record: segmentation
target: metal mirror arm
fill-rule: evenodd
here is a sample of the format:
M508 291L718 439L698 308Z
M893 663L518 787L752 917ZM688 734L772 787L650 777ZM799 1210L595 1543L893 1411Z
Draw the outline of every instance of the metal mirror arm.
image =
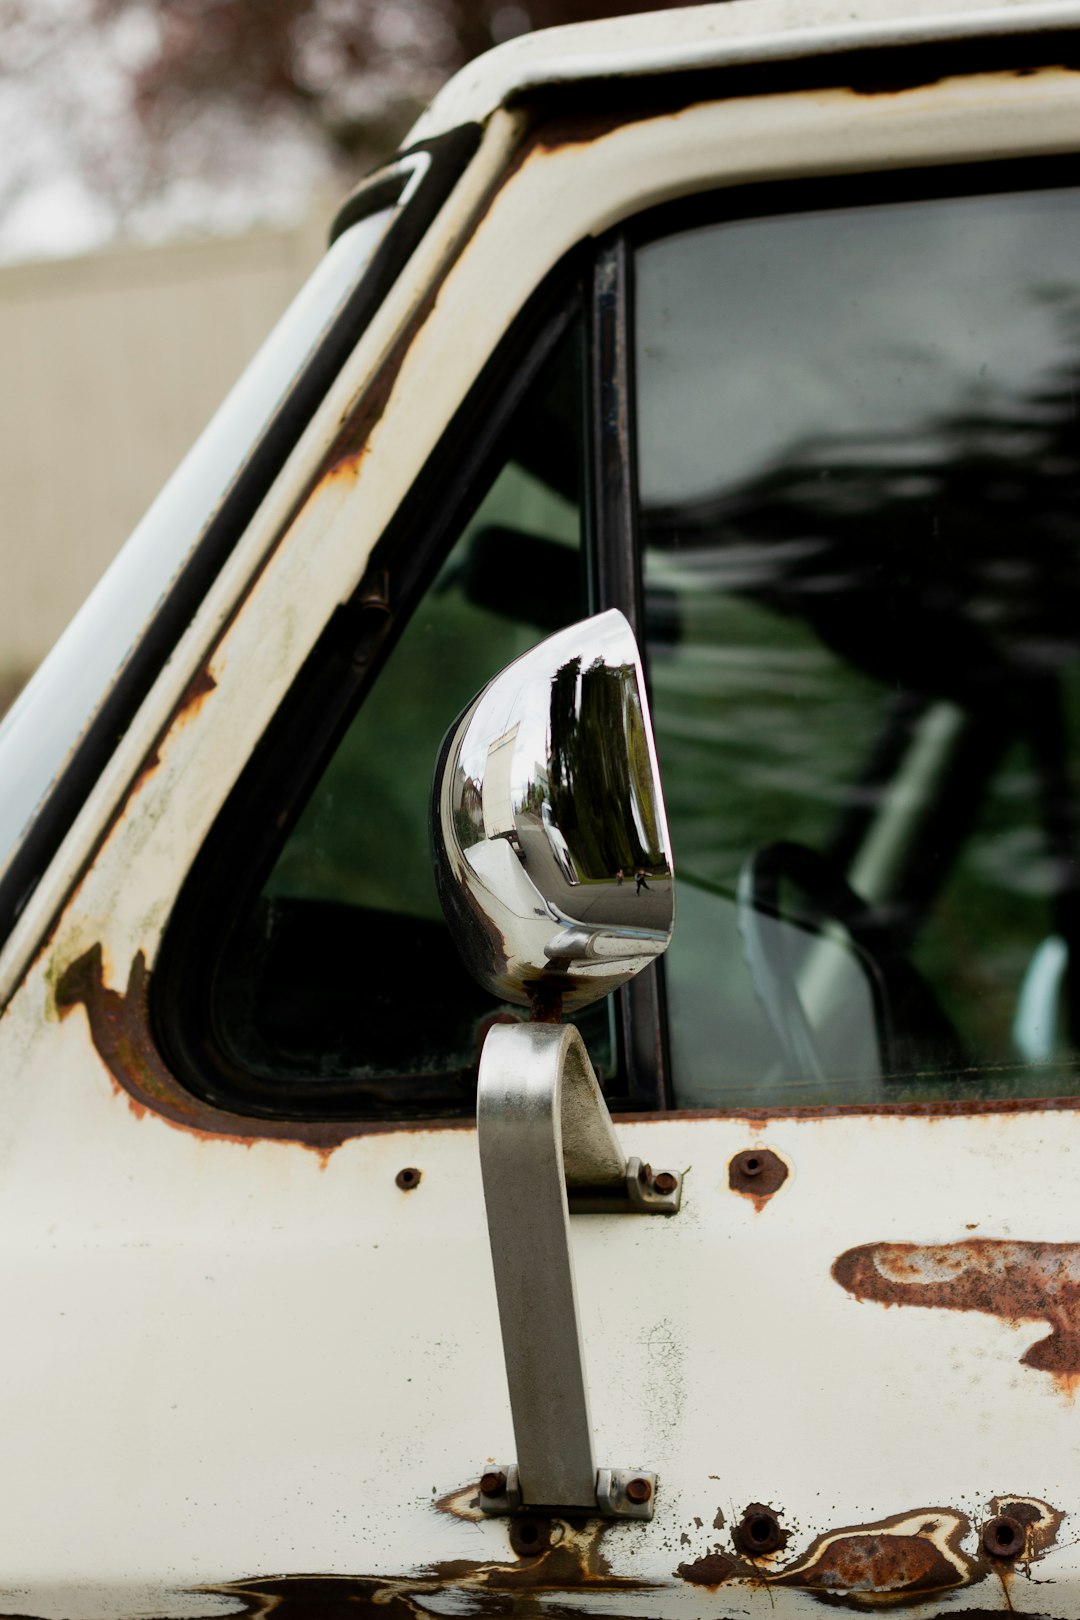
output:
M568 1187L576 1209L671 1214L679 1209L681 1182L671 1171L655 1176L637 1161L624 1158L580 1034L570 1025L526 1023L493 1026L483 1047L478 1080L478 1136L486 1207L518 1462L484 1474L479 1503L486 1513L509 1513L523 1506L643 1518L652 1517L655 1478L647 1470L596 1469L570 1240Z

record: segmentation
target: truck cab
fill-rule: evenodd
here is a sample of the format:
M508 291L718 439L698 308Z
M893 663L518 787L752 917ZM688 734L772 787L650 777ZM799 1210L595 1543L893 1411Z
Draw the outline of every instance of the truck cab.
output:
M438 95L396 158L344 201L326 259L0 727L0 1282L4 1299L2 1613L51 1620L337 1615L813 1616L829 1606L913 1616L1080 1613L1080 1413L1080 866L1080 5L924 0L738 0L523 36L466 68ZM543 935L535 971L487 897L521 920L536 894Z

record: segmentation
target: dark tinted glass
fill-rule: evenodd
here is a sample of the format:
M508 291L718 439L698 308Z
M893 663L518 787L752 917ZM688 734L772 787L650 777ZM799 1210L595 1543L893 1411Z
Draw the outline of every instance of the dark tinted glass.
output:
M636 265L639 456L654 715L679 882L677 927L667 963L675 1085L681 1106L898 1101L1076 1093L1080 1002L1077 845L1080 690L1080 195L1060 189L845 208L714 224L644 245Z
M350 1110L391 1117L471 1108L479 1043L492 1015L521 1015L494 1002L467 974L447 931L434 887L428 828L432 777L443 734L463 708L498 670L551 632L584 616L581 481L581 333L573 328L514 422L502 466L415 612L319 784L225 960L214 1008L219 1037L229 1059L254 1076L310 1083L310 1108L321 1111L318 1081L352 1081ZM611 1068L608 1013L602 1006L580 1019L600 1074Z

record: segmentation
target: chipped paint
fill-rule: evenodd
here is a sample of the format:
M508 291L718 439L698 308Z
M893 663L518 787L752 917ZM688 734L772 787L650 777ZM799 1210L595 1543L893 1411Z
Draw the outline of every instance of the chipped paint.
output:
M776 1577L776 1584L801 1588L822 1595L841 1597L867 1605L938 1594L969 1584L981 1574L959 1544L971 1527L967 1517L949 1509L926 1509L885 1519L875 1523L831 1531L817 1538L806 1554Z
M1013 1324L1025 1321L1044 1321L1052 1331L1023 1352L1021 1364L1050 1373L1069 1388L1080 1375L1080 1243L1024 1242L975 1238L947 1244L871 1243L847 1250L832 1266L833 1278L857 1299L891 1305L983 1312Z

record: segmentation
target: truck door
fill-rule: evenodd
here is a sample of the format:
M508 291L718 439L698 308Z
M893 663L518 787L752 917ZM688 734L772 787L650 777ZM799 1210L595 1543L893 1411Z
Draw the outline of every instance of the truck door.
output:
M10 1100L4 1139L8 1545L0 1566L10 1612L39 1615L393 1614L808 1615L824 1607L1075 1614L1077 1246L1075 753L1080 459L1075 434L1080 229L1075 84L1064 70L941 75L885 98L841 88L826 62L812 87L685 88L660 110L497 113L486 130L445 261L419 256L205 601L110 768L116 810L74 830L66 886L34 902L35 951L0 1024ZM678 881L675 939L663 965L576 1018L626 1154L679 1173L683 1205L671 1218L571 1217L594 1437L601 1464L656 1476L652 1519L485 1511L479 1481L515 1457L473 1115L478 1052L491 1026L519 1016L468 979L441 918L429 865L429 782L442 737L485 680L547 634L611 605L626 612L645 652Z

